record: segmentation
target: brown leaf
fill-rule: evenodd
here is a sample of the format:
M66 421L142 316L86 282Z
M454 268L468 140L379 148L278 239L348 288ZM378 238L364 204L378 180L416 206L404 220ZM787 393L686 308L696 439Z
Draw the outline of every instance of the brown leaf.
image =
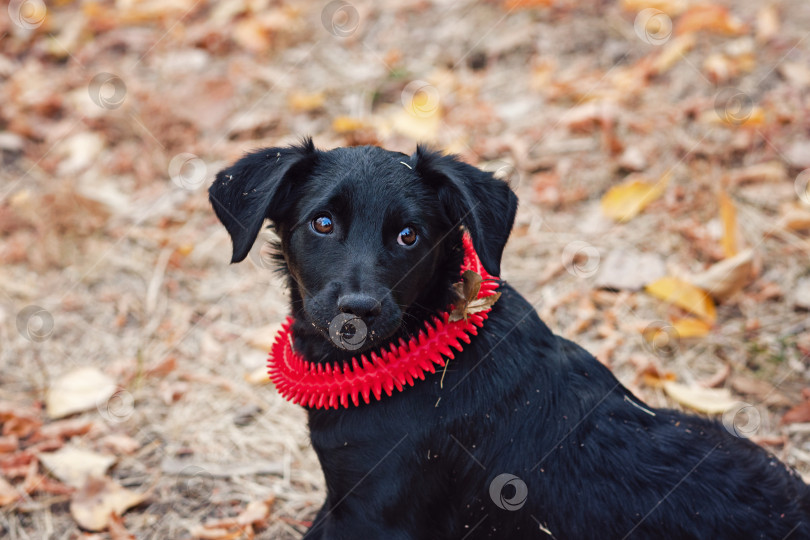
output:
M713 4L704 4L694 6L681 16L676 27L676 34L680 35L682 34L703 31L708 31L722 34L733 35L741 35L748 31L747 26L739 20L736 16L732 15L727 7Z
M780 424L801 423L810 422L810 400L806 400L801 403L788 410L781 419Z
M541 8L545 8L553 6L556 0L505 0L503 8L507 11L511 11L521 9Z
M89 432L94 423L85 419L72 419L56 421L45 425L36 434L34 440L55 439L67 439L79 435L83 435Z
M490 296L482 298L477 298L483 279L481 275L471 270L466 270L462 276L462 281L453 285L452 289L456 298L454 302L454 307L449 318L450 321L466 320L467 316L491 308L500 297L500 293L496 293Z
M6 436L16 436L22 438L29 436L43 425L36 410L30 409L8 402L0 402L0 423L2 426L2 434Z
M121 514L131 507L141 503L145 500L145 495L128 490L107 477L101 478L90 478L79 491L75 492L71 498L70 509L71 515L82 528L93 531L102 531L109 525L110 513Z
M114 512L111 512L108 520L108 526L111 540L136 540L136 537L127 530L121 517Z
M236 522L240 525L246 525L253 524L264 521L269 516L270 509L274 502L274 498L271 498L264 501L251 501L239 515Z
M732 389L736 392L754 399L770 407L775 407L782 408L789 407L794 404L787 396L778 390L770 382L740 373L731 376L730 382Z
M16 451L19 447L19 438L15 435L11 435L7 436L0 436L0 454L9 453Z
M478 296L483 279L481 275L471 270L466 270L462 276L462 281L453 285L457 298L466 303L473 301Z

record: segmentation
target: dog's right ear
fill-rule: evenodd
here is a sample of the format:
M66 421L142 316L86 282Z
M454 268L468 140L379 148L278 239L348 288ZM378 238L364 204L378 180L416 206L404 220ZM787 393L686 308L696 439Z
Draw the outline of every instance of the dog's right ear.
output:
M268 148L248 154L231 166L219 172L209 190L209 199L217 216L230 235L233 246L232 263L242 261L248 254L266 217L275 223L290 209L294 201L290 194L297 180L302 180L316 163L317 152L311 139L306 139L300 145L283 148Z

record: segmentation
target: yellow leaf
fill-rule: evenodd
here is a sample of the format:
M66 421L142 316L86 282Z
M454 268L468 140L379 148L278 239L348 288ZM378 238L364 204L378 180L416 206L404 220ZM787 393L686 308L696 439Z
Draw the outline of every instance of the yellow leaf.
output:
M628 180L617 186L612 187L602 198L601 207L604 214L618 221L628 221L637 215L650 203L662 195L668 183L670 175L668 173L657 182L652 182L636 179Z
M299 112L309 112L321 108L325 102L325 96L323 92L309 93L298 93L296 92L288 96L288 103L291 108Z
M719 194L720 216L723 227L722 245L725 257L732 257L738 253L736 209L730 197L723 190Z
M664 381L663 386L664 390L670 397L683 406L708 414L721 414L735 407L740 402L732 397L730 390L723 388L716 389L693 386L689 386L672 381Z
M248 373L246 373L244 377L245 381L253 385L264 385L270 383L270 381L267 368L265 366L261 366Z
M719 119L723 123L735 126L749 126L753 127L762 126L765 122L765 112L761 107L755 106L749 111L734 111L730 109L724 110L722 115L718 112Z
M417 141L432 142L436 142L438 138L438 133L441 126L441 118L439 114L434 114L422 117L410 114L407 110L403 109L393 115L391 127L396 132Z
M689 317L673 320L672 325L680 338L686 338L705 337L710 331L711 325L700 319Z
M670 16L676 16L686 10L688 4L687 0L622 0L621 6L625 11L634 12L638 12L644 9L652 8L663 12Z
M664 277L646 286L645 290L650 294L667 302L675 305L698 316L708 323L713 323L716 319L716 312L713 300L706 292L685 281L672 277Z
M359 119L346 116L339 116L334 119L332 123L332 130L339 134L344 134L354 132L368 127L366 123Z

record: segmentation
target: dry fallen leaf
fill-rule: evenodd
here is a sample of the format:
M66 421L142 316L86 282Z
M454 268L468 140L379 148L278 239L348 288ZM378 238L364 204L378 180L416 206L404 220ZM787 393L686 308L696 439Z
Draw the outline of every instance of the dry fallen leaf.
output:
M695 286L707 292L719 302L725 301L750 283L753 277L753 250L746 249L734 256L716 263L705 271L691 278L690 282Z
M520 9L542 8L546 7L550 7L554 5L556 0L505 0L504 5L504 10L510 11Z
M756 25L756 40L760 43L765 43L779 35L780 29L780 25L779 14L776 6L771 3L760 8L757 14Z
M730 184L735 185L744 184L752 182L782 182L788 178L788 174L787 167L780 161L767 161L769 162L759 163L731 171L730 176Z
M441 116L438 110L435 113L423 116L419 116L411 114L405 109L400 109L391 116L391 129L400 134L408 137L414 140L429 142L435 142L438 138L438 134L441 124Z
M272 347L279 332L282 325L280 321L256 328L250 329L245 332L242 337L251 347L263 351L269 351Z
M723 227L722 245L724 253L726 257L732 257L738 253L737 225L736 208L731 199L725 191L721 191L718 195L720 210L720 216Z
M7 436L15 436L21 438L27 437L36 431L41 427L42 423L36 410L17 405L5 401L0 403L0 423L2 426L2 435Z
M688 5L688 0L621 0L621 8L630 12L639 12L644 9L656 9L665 13L670 16L675 16L685 11Z
M68 439L72 437L88 433L93 427L93 422L86 419L78 418L68 419L51 422L41 427L36 434L34 438L37 440L44 439Z
M652 65L652 72L655 74L661 74L667 71L671 68L687 54L696 45L696 39L694 34L686 34L677 37L669 41L655 58Z
M94 408L101 404L114 395L117 389L112 379L93 367L85 366L66 373L54 380L47 392L46 401L46 412L52 418L60 418L75 413Z
M8 482L0 475L0 507L14 502L20 498L20 493Z
M259 21L254 17L242 19L237 22L231 34L235 42L242 47L254 53L260 53L269 49L272 43L272 39L271 32Z
M780 206L780 215L778 223L778 227L794 231L806 231L810 230L810 208L801 205L797 203L788 203Z
M627 221L639 214L647 205L662 195L669 181L668 173L657 182L651 182L639 179L637 176L633 175L620 185L612 187L601 199L601 207L604 214L620 222Z
M241 513L235 517L214 520L193 528L190 533L196 538L207 540L225 540L243 537L243 533L247 532L249 538L252 538L254 525L265 525L265 521L269 515L271 506L275 503L272 497L264 501L251 501Z
M347 116L337 116L332 122L332 130L339 134L345 134L364 129L371 127L363 121L359 119Z
M703 320L691 317L674 319L672 322L672 326L676 331L679 338L690 338L703 337L709 334L712 326Z
M770 407L774 407L783 408L792 406L794 403L784 394L768 381L741 373L737 373L732 376L730 380L731 387L736 393L744 395L754 399L758 402Z
M294 110L298 112L310 112L322 108L326 100L324 92L306 93L295 92L288 96L288 105Z
M71 514L75 520L82 528L92 531L102 531L108 526L111 512L120 515L131 507L141 503L145 500L145 495L128 490L107 477L100 478L90 478L81 489L75 492L71 498L70 507Z
M38 458L47 469L57 478L68 485L79 488L91 477L101 477L116 460L114 456L101 454L71 445L67 445L55 452L39 454Z
M706 292L683 280L673 277L664 277L646 286L644 291L667 302L675 305L700 317L710 324L716 320L716 310L713 300Z
M732 393L727 389L723 388L718 389L693 386L689 386L672 381L663 381L663 387L666 393L674 400L680 404L691 409L708 414L721 414L731 409L740 402L732 397Z
M666 381L673 381L677 378L673 372L660 370L658 367L652 364L647 364L638 374L637 372L636 380L641 379L645 385L655 388L661 388ZM649 338L656 339L649 334L644 335L645 339Z
M795 285L793 291L793 298L795 307L804 310L810 310L810 277L803 277L798 280Z
M102 449L115 454L131 454L140 447L140 443L135 439L126 434L118 433L103 436L98 442L98 446Z
M456 321L466 319L468 315L482 311L491 308L499 298L501 293L497 293L483 298L477 298L483 280L481 275L471 270L466 270L462 276L462 281L453 285L453 290L455 295L454 306L449 318L450 321Z
M701 31L708 31L722 34L733 35L742 35L748 31L748 27L729 11L727 7L714 4L701 4L693 6L689 9L679 18L676 28L676 34L680 35L682 34Z
M246 382L253 385L262 385L270 383L269 375L268 374L268 370L266 366L262 366L255 368L252 372L246 373L244 377Z
M136 540L136 537L127 530L120 515L113 512L109 514L108 527L111 540Z
M0 436L0 454L10 453L16 451L19 447L19 438L15 435L11 435L7 436Z
M787 411L782 418L780 422L781 424L802 423L810 422L810 400L805 400Z

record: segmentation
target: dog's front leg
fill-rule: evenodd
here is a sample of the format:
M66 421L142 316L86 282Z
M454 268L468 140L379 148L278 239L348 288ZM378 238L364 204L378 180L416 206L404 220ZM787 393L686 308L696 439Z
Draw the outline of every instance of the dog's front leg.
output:
M367 507L354 501L347 502L350 496L337 504L328 500L317 514L312 526L303 537L304 540L347 540L351 539L368 540L383 538L387 540L416 540L416 536L394 524L387 523L383 515L371 505Z
M416 419L421 415L405 416L402 408L409 402L394 397L373 407L334 411L310 411L310 433L313 447L317 454L325 477L327 497L305 538L309 540L321 539L336 540L413 540L428 538L420 528L425 514L425 506L434 496L434 489L417 480L421 472L420 453L416 450L417 440L423 435Z

